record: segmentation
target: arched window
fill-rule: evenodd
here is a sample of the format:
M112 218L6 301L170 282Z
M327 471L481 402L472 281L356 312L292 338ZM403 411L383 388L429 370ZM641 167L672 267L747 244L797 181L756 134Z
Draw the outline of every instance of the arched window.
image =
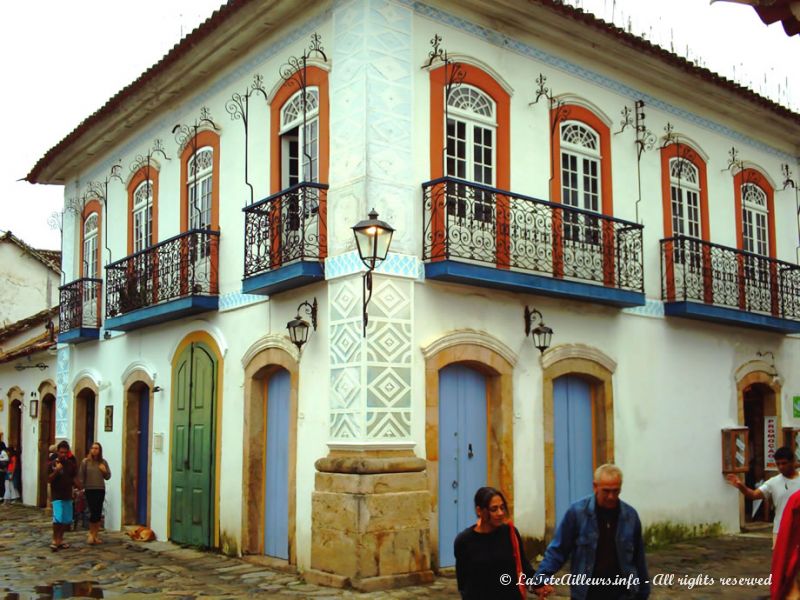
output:
M212 229L212 201L214 169L214 152L212 147L203 147L198 149L194 155L189 158L188 163L186 187L187 187L187 212L189 229Z
M100 271L98 247L99 247L99 216L97 212L92 212L85 218L83 226L83 265L82 269L83 277L88 278L100 278Z
M133 194L132 211L133 233L133 251L134 253L149 247L153 242L153 181L147 180L140 183L136 188Z
M446 127L446 154L445 175L495 187L496 136L497 122L494 101L482 91L470 85L463 84L452 90L447 100L448 116Z
M280 131L281 147L281 182L284 189L302 182L319 182L319 139L320 135L319 112L319 89L315 87L308 87L305 94L305 112L303 104L303 96L299 90L282 106Z
M769 216L766 191L754 183L746 183L741 186L742 208L742 234L743 250L763 256L769 256L769 232L768 228Z
M681 158L672 158L669 163L670 179L670 201L672 220L672 229L673 235L683 235L700 239L701 235L700 188L700 179L697 167L688 160Z
M595 130L583 123L575 121L563 121L561 125L561 171L562 193L561 198L563 204L595 212L600 212L601 204L601 181L600 166L601 160L599 136Z

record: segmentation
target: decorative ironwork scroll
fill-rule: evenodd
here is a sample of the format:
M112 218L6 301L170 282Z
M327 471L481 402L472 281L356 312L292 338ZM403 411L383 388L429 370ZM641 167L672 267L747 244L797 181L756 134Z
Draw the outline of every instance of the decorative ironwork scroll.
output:
M436 261L445 259L496 266L501 260L510 268L534 274L584 281L615 288L643 292L643 226L634 223L558 203L554 203L450 177L445 177L423 184L423 260Z
M800 320L800 266L768 257L684 236L676 236L661 240L662 278L662 296L665 301L689 301L732 308L749 312L765 314L787 319Z
M254 190L252 185L249 181L248 169L249 165L249 104L251 96L257 92L261 94L266 102L268 98L267 93L263 84L263 76L256 73L253 77L253 81L243 94L236 92L232 95L231 99L226 102L225 108L230 115L232 120L241 120L244 126L245 140L245 154L244 159L245 183L248 187L250 191L250 199L248 204L252 204L254 199Z
M322 233L326 227L319 209L320 203L325 204L328 185L308 182L304 182L282 191L245 208L245 231L244 278L250 277L295 261L319 261L324 244Z
M73 329L86 328L96 329L100 327L100 307L102 283L102 279L88 278L82 278L60 287L59 318L59 332L64 333Z
M193 229L135 253L106 267L106 316L113 317L165 301L194 295L213 296L218 294L218 275L217 271L219 232L205 229Z
M571 109L565 105L563 100L555 97L552 92L551 88L546 85L547 81L547 77L540 72L536 80L537 87L535 99L528 106L536 105L543 96L547 100L551 111L550 120L550 138L552 143L556 130L560 122L570 117ZM554 145L550 143L550 184L547 190L552 190L552 183L555 177L555 166L556 162L554 154L555 150Z
M655 146L657 139L654 133L647 128L645 124L645 115L644 108L645 104L643 100L639 99L635 101L633 111L626 105L621 112L622 118L620 123L621 127L615 134L620 134L629 126L634 127L635 137L635 142L637 153L637 177L638 195L635 207L636 223L640 222L639 213L639 206L642 200L641 185L641 158L645 150L652 150Z
M109 173L102 181L90 181L87 186L81 198L81 209L91 199L97 199L102 203L103 207L104 231L108 232L108 212L107 207L108 189L108 185L112 179L117 179L120 183L124 183L121 174L122 168L120 164L113 164ZM108 261L112 261L112 254L110 249L107 244L108 240L108 236L106 233L105 240L105 249L108 255Z
M184 124L178 124L173 127L172 132L177 145L178 145L179 151L187 145L191 145L192 151L191 156L195 157L197 153L197 137L201 128L208 127L215 131L219 131L219 128L211 118L210 110L205 106L201 106L199 118L195 118L194 122L190 125ZM197 213L199 223L202 217L201 210L197 203L193 203L193 208ZM193 187L197 185L197 173L198 169L195 168L192 175L193 179ZM185 181L180 184L184 185Z

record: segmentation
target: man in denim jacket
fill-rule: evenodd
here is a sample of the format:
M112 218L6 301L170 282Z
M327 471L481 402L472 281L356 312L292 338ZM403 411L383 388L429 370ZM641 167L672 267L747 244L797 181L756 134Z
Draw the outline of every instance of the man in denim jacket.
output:
M534 578L540 584L534 589L541 598L554 591L552 586L546 583L546 579L558 572L571 556L571 598L575 600L598 600L647 599L650 593L649 577L646 565L641 525L636 509L618 499L622 484L622 472L616 465L604 464L595 471L593 484L594 494L579 500L570 506L547 549Z

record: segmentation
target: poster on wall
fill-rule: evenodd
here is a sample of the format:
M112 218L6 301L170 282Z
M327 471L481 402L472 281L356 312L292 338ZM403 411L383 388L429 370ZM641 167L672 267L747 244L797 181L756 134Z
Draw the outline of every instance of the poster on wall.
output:
M796 418L800 418L800 396L794 396L793 399L793 417Z
M776 470L774 455L777 448L777 416L764 416L764 429L765 450L764 454L765 458L765 470Z

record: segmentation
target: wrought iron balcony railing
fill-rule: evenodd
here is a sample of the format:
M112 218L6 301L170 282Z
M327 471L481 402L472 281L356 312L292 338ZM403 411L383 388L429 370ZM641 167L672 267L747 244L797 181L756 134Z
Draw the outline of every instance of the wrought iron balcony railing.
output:
M101 298L102 280L93 278L81 278L60 287L59 316L59 333L63 333L80 328L96 329L100 327Z
M214 296L218 294L218 252L219 232L203 229L194 229L154 245L107 266L107 286L106 309L107 317L113 317L166 301L188 296Z
M245 224L244 274L246 278L298 261L318 261L324 258L326 246L325 210L328 185L310 182L303 182L244 208Z
M643 292L643 266L642 225L595 213L445 176L423 184L423 260L431 261L450 260L489 265L534 274L581 281L637 292Z
M787 319L800 320L800 266L740 250L683 236L661 240L662 280L662 297L666 302L687 301L731 308L749 312L765 314Z

